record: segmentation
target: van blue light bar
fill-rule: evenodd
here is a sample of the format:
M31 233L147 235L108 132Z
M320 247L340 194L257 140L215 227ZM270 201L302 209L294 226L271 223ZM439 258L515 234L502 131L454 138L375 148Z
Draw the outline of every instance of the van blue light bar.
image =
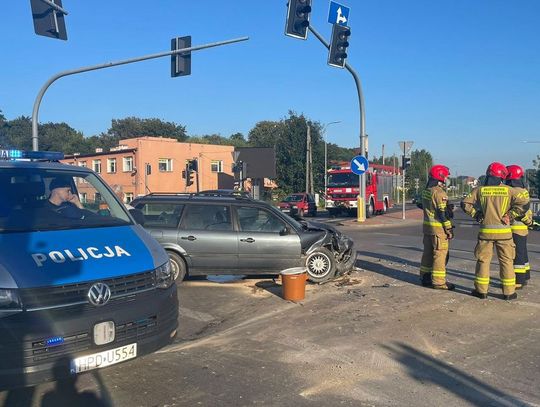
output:
M65 340L64 341L64 337L58 336L56 337L49 338L45 341L45 345L48 346L57 346L63 344Z
M0 149L0 159L8 160L23 159L43 160L50 161L58 161L64 158L64 154L60 152L40 151L24 151L12 149Z

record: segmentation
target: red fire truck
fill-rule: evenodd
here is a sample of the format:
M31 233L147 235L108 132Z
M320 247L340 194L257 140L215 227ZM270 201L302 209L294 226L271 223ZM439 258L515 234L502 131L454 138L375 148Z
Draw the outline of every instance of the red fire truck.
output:
M356 213L357 209L357 197L359 193L359 176L353 173L349 166L335 166L327 172L328 178L326 196L326 208L331 216L335 216L342 212L346 212L352 215ZM391 166L370 163L369 169L366 173L366 217L370 217L375 215L384 213L393 206L393 190L398 184L398 170Z

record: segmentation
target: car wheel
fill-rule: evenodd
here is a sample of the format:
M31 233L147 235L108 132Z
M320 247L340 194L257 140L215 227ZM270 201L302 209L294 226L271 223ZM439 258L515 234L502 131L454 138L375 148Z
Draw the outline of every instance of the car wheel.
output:
M327 281L334 277L336 268L336 263L333 255L327 248L321 248L307 256L306 265L308 278L311 282L322 283Z
M185 278L187 269L186 264L182 257L175 253L170 251L168 251L169 258L171 263L172 271L174 276L174 280L178 280L178 283L182 282Z

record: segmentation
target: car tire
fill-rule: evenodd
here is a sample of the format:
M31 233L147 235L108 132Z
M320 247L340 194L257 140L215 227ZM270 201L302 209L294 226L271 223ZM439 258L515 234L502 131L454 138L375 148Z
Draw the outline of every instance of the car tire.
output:
M328 281L334 277L336 270L336 262L331 252L325 248L321 248L308 255L306 259L306 264L308 280L315 283L323 283Z
M167 251L171 264L172 270L174 275L174 279L179 283L183 281L187 273L187 268L186 264L184 260L181 256L176 253L171 251Z

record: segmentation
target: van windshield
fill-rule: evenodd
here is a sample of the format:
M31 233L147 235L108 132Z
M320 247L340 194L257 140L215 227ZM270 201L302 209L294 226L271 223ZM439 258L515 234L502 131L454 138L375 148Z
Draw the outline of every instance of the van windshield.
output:
M95 174L86 172L66 171L37 168L3 168L0 172L0 233L55 230L128 225L131 221L126 209Z

